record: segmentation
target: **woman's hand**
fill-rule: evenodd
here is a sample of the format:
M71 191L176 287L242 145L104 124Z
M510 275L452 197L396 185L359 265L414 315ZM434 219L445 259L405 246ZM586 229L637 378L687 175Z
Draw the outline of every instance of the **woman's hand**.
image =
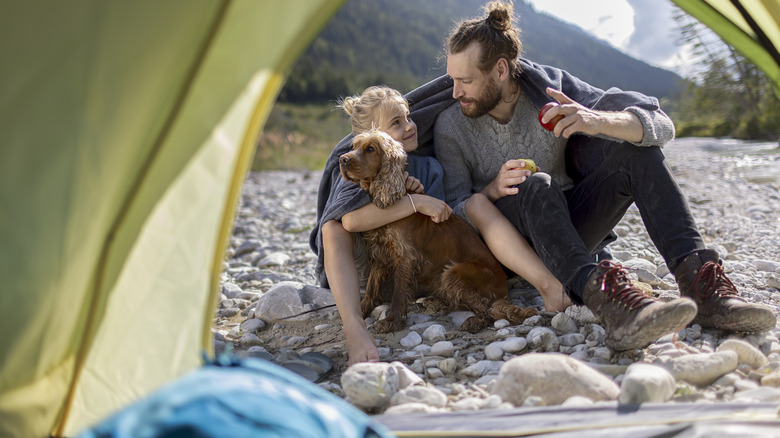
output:
M407 193L414 194L420 194L424 193L424 187L420 180L414 177L409 175L408 172L404 172L405 180L405 186Z
M452 209L443 201L434 197L422 194L415 194L411 196L417 211L418 212L430 217L433 222L438 223L445 221L449 218L452 213Z

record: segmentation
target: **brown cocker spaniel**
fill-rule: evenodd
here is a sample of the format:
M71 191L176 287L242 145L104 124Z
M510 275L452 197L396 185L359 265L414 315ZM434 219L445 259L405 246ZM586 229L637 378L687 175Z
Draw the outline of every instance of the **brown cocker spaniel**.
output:
M516 306L509 302L505 274L500 264L471 226L456 215L441 223L435 223L426 215L418 213L362 234L369 252L370 272L365 294L361 302L362 316L367 317L376 306L389 299L391 304L387 317L375 323L374 328L378 334L403 329L408 306L418 298L428 296L436 297L446 310L467 310L476 313L462 324L461 329L474 333L484 328L495 319L506 319L515 324L537 313L535 309ZM352 151L341 156L339 160L341 173L346 180L358 183L372 198L374 204L381 208L386 208L406 196L405 181L406 155L402 145L380 130L355 135ZM392 297L383 296L383 291L392 292Z

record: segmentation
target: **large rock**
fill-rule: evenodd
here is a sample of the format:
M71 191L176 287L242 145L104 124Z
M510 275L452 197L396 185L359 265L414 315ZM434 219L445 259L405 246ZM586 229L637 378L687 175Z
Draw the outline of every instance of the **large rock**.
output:
M369 412L382 409L387 405L392 397L399 391L400 383L400 377L395 367L387 363L377 363L365 362L352 365L345 371L341 378L341 385L348 401L362 410Z
M582 362L559 353L530 353L510 359L505 363L491 387L491 392L504 400L517 406L521 406L527 397L539 397L545 405L559 405L572 396L583 396L595 401L617 399L620 393L618 385L608 377Z
M628 367L621 383L621 392L618 401L624 404L640 404L646 402L664 402L670 399L673 395L675 391L675 379L665 368L656 365L641 363L634 363Z
M719 378L735 370L738 365L738 354L734 351L727 350L714 353L706 354L694 354L677 357L671 360L666 366L669 370L676 380L681 380L697 386L707 386Z
M752 369L757 369L767 364L768 360L761 351L744 341L735 339L727 339L718 346L717 351L735 351L738 356L738 362L748 364Z
M289 317L294 316L291 320L304 320L312 317L337 314L335 307L327 307L334 305L335 301L330 290L297 282L285 281L275 285L258 299L255 309L255 317L270 322ZM319 311L304 314L302 313L317 309L323 309Z

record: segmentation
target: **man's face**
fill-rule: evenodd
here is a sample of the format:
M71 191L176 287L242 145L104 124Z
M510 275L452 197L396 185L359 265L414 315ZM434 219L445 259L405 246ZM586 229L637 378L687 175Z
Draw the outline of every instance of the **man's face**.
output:
M447 74L454 80L453 97L460 102L462 112L466 117L476 118L486 114L497 106L501 98L501 91L495 78L481 71L477 66L480 53L480 47L477 43L469 45L463 52L448 55L447 64Z

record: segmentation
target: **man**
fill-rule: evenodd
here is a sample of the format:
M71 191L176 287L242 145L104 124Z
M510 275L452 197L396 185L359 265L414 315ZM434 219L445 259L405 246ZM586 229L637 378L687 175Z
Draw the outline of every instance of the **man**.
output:
M519 58L522 46L512 20L512 5L496 2L489 4L485 18L463 22L448 39L447 73L453 80L453 95L458 102L440 113L435 123L434 144L436 155L444 169L447 201L462 217L470 194L480 192L487 196L531 243L544 263L563 284L574 302L588 306L606 325L608 346L618 350L640 348L694 321L706 327L745 332L760 332L776 327L776 317L769 308L744 301L726 276L716 251L706 249L683 196L659 148L674 137L674 125L658 106L657 100L638 93L597 89L558 69L540 66ZM683 298L664 303L646 296L630 282L621 266L605 260L596 265L594 256L615 236L610 232L633 202L638 206L650 236L678 282ZM550 133L537 122L538 109L552 98L560 104L544 114L544 123L563 115ZM532 158L545 173L526 171L520 158Z

